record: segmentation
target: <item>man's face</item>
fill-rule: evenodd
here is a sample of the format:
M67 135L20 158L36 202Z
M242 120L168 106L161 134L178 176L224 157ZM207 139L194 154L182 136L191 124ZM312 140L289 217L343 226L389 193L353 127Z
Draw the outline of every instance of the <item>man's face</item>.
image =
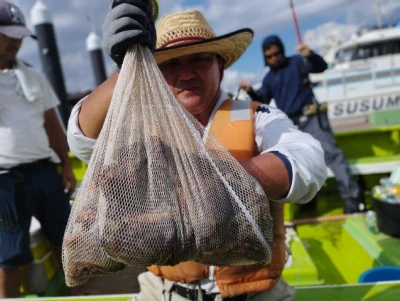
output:
M264 56L266 61L269 66L274 67L278 67L280 64L282 56L282 53L280 49L277 45L271 45L269 48L264 51Z
M214 106L217 93L218 93L223 71L222 62L219 61L216 54L208 53L197 53L183 56L167 61L159 65L160 69L172 92L180 104L189 111L192 115L202 114L209 111Z
M6 66L7 68L12 66L12 62L14 61L22 43L22 39L17 39L11 38L1 33L0 34L0 66Z

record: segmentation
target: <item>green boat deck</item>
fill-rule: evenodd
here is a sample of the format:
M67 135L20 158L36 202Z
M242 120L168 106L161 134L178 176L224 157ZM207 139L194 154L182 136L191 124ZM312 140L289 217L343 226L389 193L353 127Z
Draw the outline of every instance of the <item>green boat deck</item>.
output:
M369 232L365 224L363 215L356 215L347 217L341 216L343 204L337 192L335 179L331 176L318 194L318 201L315 207L310 207L302 205L285 205L285 220L293 222L293 226L288 227L288 241L292 254L283 272L283 276L288 283L297 288L296 301L315 300L339 300L398 301L400 294L400 281L359 284L358 279L363 272L376 266L400 266L400 239L395 239L381 233L375 234ZM338 144L343 150L350 163L355 176L364 189L368 207L371 208L372 202L370 194L371 188L379 183L379 179L388 176L392 166L400 163L400 125L390 125L361 130L348 131L335 133ZM56 301L67 300L111 300L120 301L135 300L135 290L132 294L71 297L55 297L66 295L66 288L64 284L62 272L58 271L50 281L47 288L39 298L34 295L26 295L24 300L52 300ZM85 164L71 156L74 171L78 181L82 181L86 168ZM332 217L331 221L312 220L313 217ZM334 217L340 217L337 221Z
M288 241L292 254L283 272L283 276L286 281L297 289L296 301L315 300L319 299L324 300L366 300L373 301L377 300L398 301L400 290L400 281L359 284L358 280L361 274L368 269L379 266L400 266L400 239L394 239L382 233L370 233L364 222L364 216L360 214L348 217L342 220L301 224L288 228ZM63 276L60 271L51 281L45 293L39 298L27 295L25 300L101 300L135 300L135 291L130 295L113 295L70 297L50 297L65 295L66 289L63 280Z
M310 287L297 288L297 292L295 301L308 301L312 300L331 301L337 301L341 300L346 301L395 301L399 300L400 292L400 282L381 282L383 283L355 285L333 285L316 287L308 288Z
M288 229L289 237L289 244L293 254L292 265L285 268L283 275L286 281L295 286L314 285L324 284L329 285L357 284L360 276L363 272L371 268L379 266L400 266L400 239L393 238L381 233L376 234L369 232L365 224L363 215L349 217L345 220L324 222L300 225L296 227L296 231L290 228Z
M331 301L336 301L340 300L351 301L398 301L400 294L400 282L385 282L377 284L349 285L331 286L311 287L313 288L307 287L298 288L295 301L308 301L312 300ZM110 295L108 296L87 296L78 298L74 297L44 298L30 298L29 301L90 301L136 301L135 295Z

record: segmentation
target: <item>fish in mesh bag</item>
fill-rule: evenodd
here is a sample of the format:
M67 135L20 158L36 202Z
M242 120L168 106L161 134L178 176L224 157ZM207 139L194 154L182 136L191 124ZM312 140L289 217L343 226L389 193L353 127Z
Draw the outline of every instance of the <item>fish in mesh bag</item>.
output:
M89 279L95 276L115 272L121 270L126 266L122 263L111 259L99 244L98 229L96 222L97 211L95 207L96 203L93 198L89 198L82 202L78 202L74 203L75 209L74 217L70 216L69 226L72 233L64 235L62 257L63 255L63 263L66 281L69 286L76 286L84 283Z
M136 44L126 54L103 127L97 140L88 168L74 202L64 237L63 252L63 266L66 273L67 285L85 281L96 274L112 272L126 266L172 265L187 261L194 261L217 266L228 266L270 262L272 249L272 222L267 198L258 182L245 171L240 164L215 138L208 134L200 123L178 103L169 88L148 48ZM78 217L88 208L92 211L84 227ZM84 235L88 238L72 244L68 242ZM83 262L80 256L84 253L91 259ZM83 265L78 270L75 265Z

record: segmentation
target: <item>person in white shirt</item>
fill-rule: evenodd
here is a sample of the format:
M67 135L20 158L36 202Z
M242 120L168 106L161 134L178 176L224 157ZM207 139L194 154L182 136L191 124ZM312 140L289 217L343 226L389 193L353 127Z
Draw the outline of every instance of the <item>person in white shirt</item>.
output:
M168 15L159 21L156 38L149 0L132 1L113 1L112 6L107 15L103 30L105 49L120 67L127 48L135 43L145 45L154 51L155 59L174 96L181 105L197 118L207 131L211 132L220 108L232 110L247 108L253 115L247 114L254 125L247 135L252 135L248 153L257 154L249 156L234 155L244 168L248 172L259 182L269 200L273 224L273 238L274 242L271 263L267 265L252 265L244 267L214 267L195 262L186 262L173 266L149 266L149 271L138 276L141 289L139 300L233 300L293 300L295 291L280 278L286 260L285 247L285 229L283 221L283 203L288 202L305 203L312 199L327 177L323 154L320 143L309 135L298 130L282 111L266 105L248 102L232 101L220 88L224 70L236 61L243 53L251 41L253 33L250 29L242 29L217 38L202 14L196 10ZM104 122L110 103L118 76L117 70L101 85L74 107L69 120L67 136L71 151L78 157L88 162ZM219 136L232 135L238 146L245 141L244 137L236 137L224 129L225 132L212 133L218 140Z
M0 165L0 298L19 297L21 278L19 267L28 264L33 260L30 248L30 236L29 232L32 215L41 223L41 230L56 248L60 260L63 235L70 212L69 195L73 193L76 183L69 158L66 137L54 108L60 103L50 85L43 75L37 72L18 59L17 55L24 37L33 35L25 26L24 17L17 6L4 0L0 0ZM61 163L61 172L59 175L56 164Z

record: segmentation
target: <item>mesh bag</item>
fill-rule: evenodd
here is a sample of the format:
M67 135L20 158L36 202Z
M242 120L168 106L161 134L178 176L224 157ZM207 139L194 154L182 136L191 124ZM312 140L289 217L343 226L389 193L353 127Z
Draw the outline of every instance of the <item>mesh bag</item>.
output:
M272 233L272 221L269 211L268 201L261 187L217 140L206 133L203 126L176 101L158 68L150 51L142 46L134 46L126 55L103 127L97 141L83 181L75 199L64 237L63 248L63 265L68 286L81 284L93 276L116 271L126 266L171 265L187 261L195 261L211 265L227 266L269 262L271 255Z

